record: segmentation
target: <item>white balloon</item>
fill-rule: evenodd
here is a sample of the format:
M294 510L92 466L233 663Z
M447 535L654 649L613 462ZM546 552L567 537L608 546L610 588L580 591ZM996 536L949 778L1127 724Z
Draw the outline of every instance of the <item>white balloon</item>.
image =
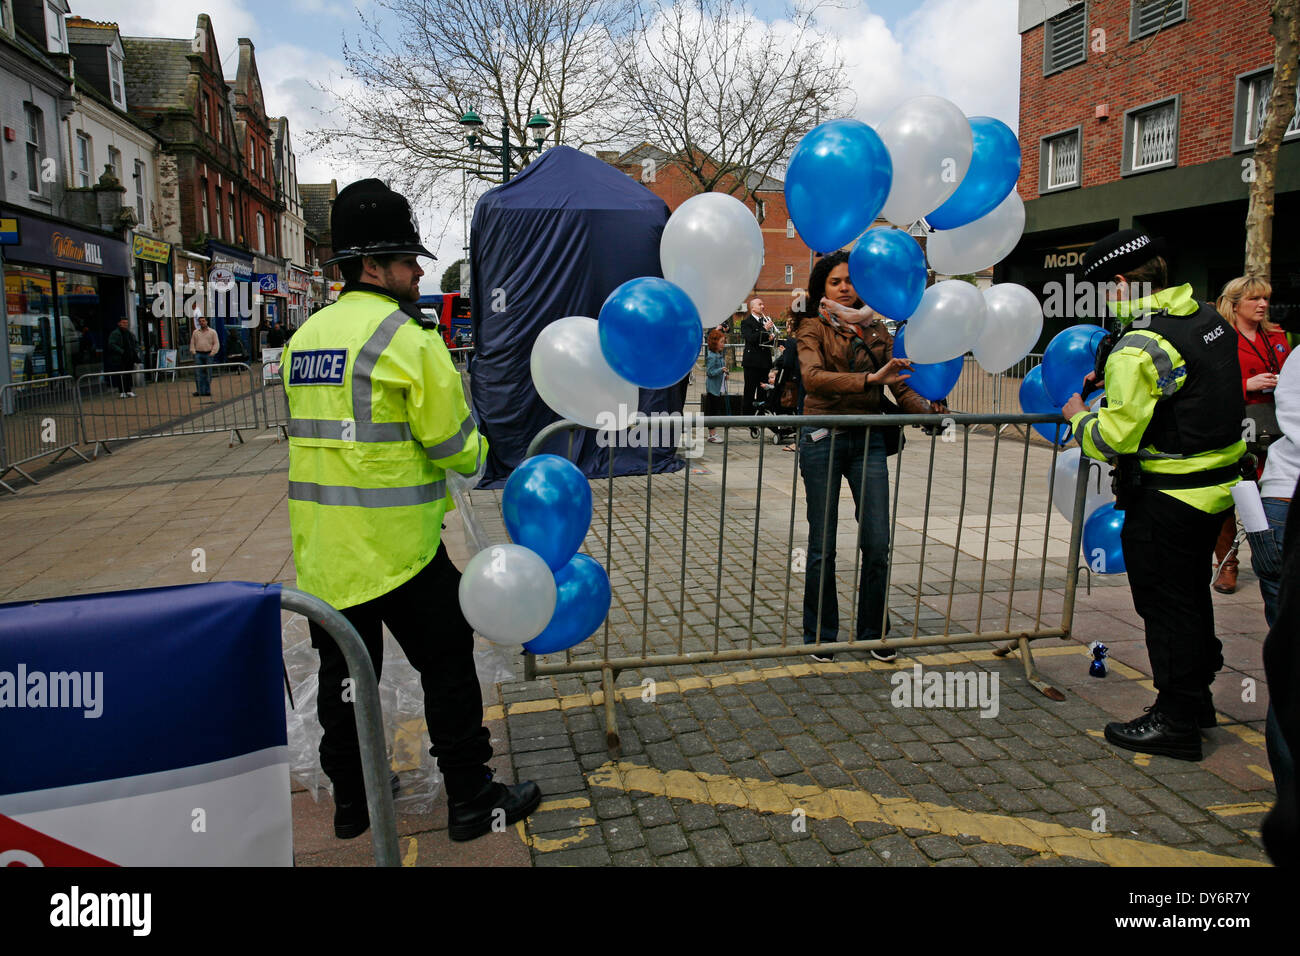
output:
M1055 470L1052 481L1052 502L1067 521L1071 519L1074 505L1077 478L1081 459L1081 449L1074 447L1062 452L1057 456ZM1111 491L1111 477L1112 467L1109 463L1088 458L1087 463L1089 471L1084 511L1084 522L1097 508L1114 500Z
M953 103L940 97L927 95L912 98L902 103L875 129L889 151L893 166L893 181L882 214L890 222L905 228L940 206L956 191L969 168L972 156L973 142L969 121Z
M616 421L628 421L637 410L639 398L638 387L620 376L610 366L601 351L597 320L588 317L570 316L555 321L543 329L533 346L530 361L533 383L542 399L554 410L565 418L588 427L601 427L609 422L604 416L613 416Z
M714 327L730 317L744 296L753 288L763 264L764 247L761 229L753 213L738 199L725 193L709 192L691 197L673 212L664 229L659 247L663 277L683 289L695 304L705 329Z
M948 361L966 353L977 343L986 321L984 298L976 287L963 280L944 280L925 290L920 304L907 323L905 339L907 358L919 364L930 364Z
M1024 286L1011 283L1000 283L983 291L987 314L986 324L972 352L985 371L995 374L1006 370L1026 356L1040 337L1043 325L1043 312L1036 296Z
M517 544L492 545L474 556L466 567L459 584L459 600L463 614L475 631L485 638L499 644L522 645L540 634L547 626L555 609L557 594L554 578L544 559L529 549Z
M1025 221L1024 204L1014 189L994 210L982 218L952 230L939 230L928 233L926 251L931 268L939 275L960 275L976 273L997 264L1014 249L1024 231Z

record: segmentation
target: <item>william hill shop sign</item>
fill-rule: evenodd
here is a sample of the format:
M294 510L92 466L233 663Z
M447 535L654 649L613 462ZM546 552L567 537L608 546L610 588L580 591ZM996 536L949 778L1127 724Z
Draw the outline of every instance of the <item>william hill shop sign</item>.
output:
M48 266L68 271L123 276L129 273L130 251L125 242L67 225L29 216L19 216L21 243L6 248L6 259L13 262Z

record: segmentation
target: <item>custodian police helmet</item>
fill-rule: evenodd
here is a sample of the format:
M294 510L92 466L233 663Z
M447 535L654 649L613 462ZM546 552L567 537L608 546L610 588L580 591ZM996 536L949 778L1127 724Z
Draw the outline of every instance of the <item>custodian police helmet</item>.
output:
M421 243L417 223L408 201L381 181L372 177L349 184L336 196L331 215L331 230L335 253L324 265L366 255L418 254L437 260Z

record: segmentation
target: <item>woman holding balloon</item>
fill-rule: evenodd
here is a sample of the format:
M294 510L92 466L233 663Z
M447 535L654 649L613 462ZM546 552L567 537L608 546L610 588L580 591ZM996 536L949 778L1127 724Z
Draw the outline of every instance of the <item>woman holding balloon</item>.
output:
M839 641L839 618L835 576L835 545L841 478L848 480L855 507L863 565L858 597L857 640L875 640L887 629L886 602L889 538L887 446L885 428L844 427L835 429L803 427L800 442L800 468L806 490L809 531L802 628L806 645ZM893 411L884 395L884 386L889 385L904 413L922 414L932 412L932 404L906 386L910 361L892 356L892 337L872 310L864 307L849 278L848 253L838 252L819 259L811 273L806 307L799 319L796 332L799 366L805 392L804 415L859 415ZM897 654L888 649L871 651L880 660L892 660ZM818 654L813 660L832 660L831 654Z

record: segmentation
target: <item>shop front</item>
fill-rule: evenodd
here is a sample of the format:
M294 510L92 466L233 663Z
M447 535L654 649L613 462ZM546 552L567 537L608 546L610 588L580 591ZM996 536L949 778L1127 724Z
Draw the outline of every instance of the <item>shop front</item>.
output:
M209 257L177 248L175 266L176 285L173 289L173 306L170 311L175 325L178 364L189 364L193 362L193 355L190 349L190 340L199 316L207 316L207 276L212 263ZM175 297L179 292L179 302Z
M170 243L137 233L132 239L132 260L134 268L134 300L136 304L137 328L141 329L140 340L146 354L145 367L157 367L157 352L176 348L177 329L171 305L174 301L173 278ZM158 296L165 296L167 300L161 308L154 308Z
M286 278L276 267L274 271L254 272L254 280L260 296L260 321L257 327L258 355L265 344L265 340L273 323L279 322L283 325L287 317L288 287ZM255 261L255 266L276 265L258 257Z
M291 265L287 278L288 290L286 324L288 330L296 330L310 314L310 295L311 273L307 271Z
M8 207L0 207L0 216L16 225L16 240L3 246L3 273L5 293L6 348L0 382L22 382L46 377L80 374L101 369L105 344L119 319L132 316L127 307L127 288L131 259L127 244L110 236Z

